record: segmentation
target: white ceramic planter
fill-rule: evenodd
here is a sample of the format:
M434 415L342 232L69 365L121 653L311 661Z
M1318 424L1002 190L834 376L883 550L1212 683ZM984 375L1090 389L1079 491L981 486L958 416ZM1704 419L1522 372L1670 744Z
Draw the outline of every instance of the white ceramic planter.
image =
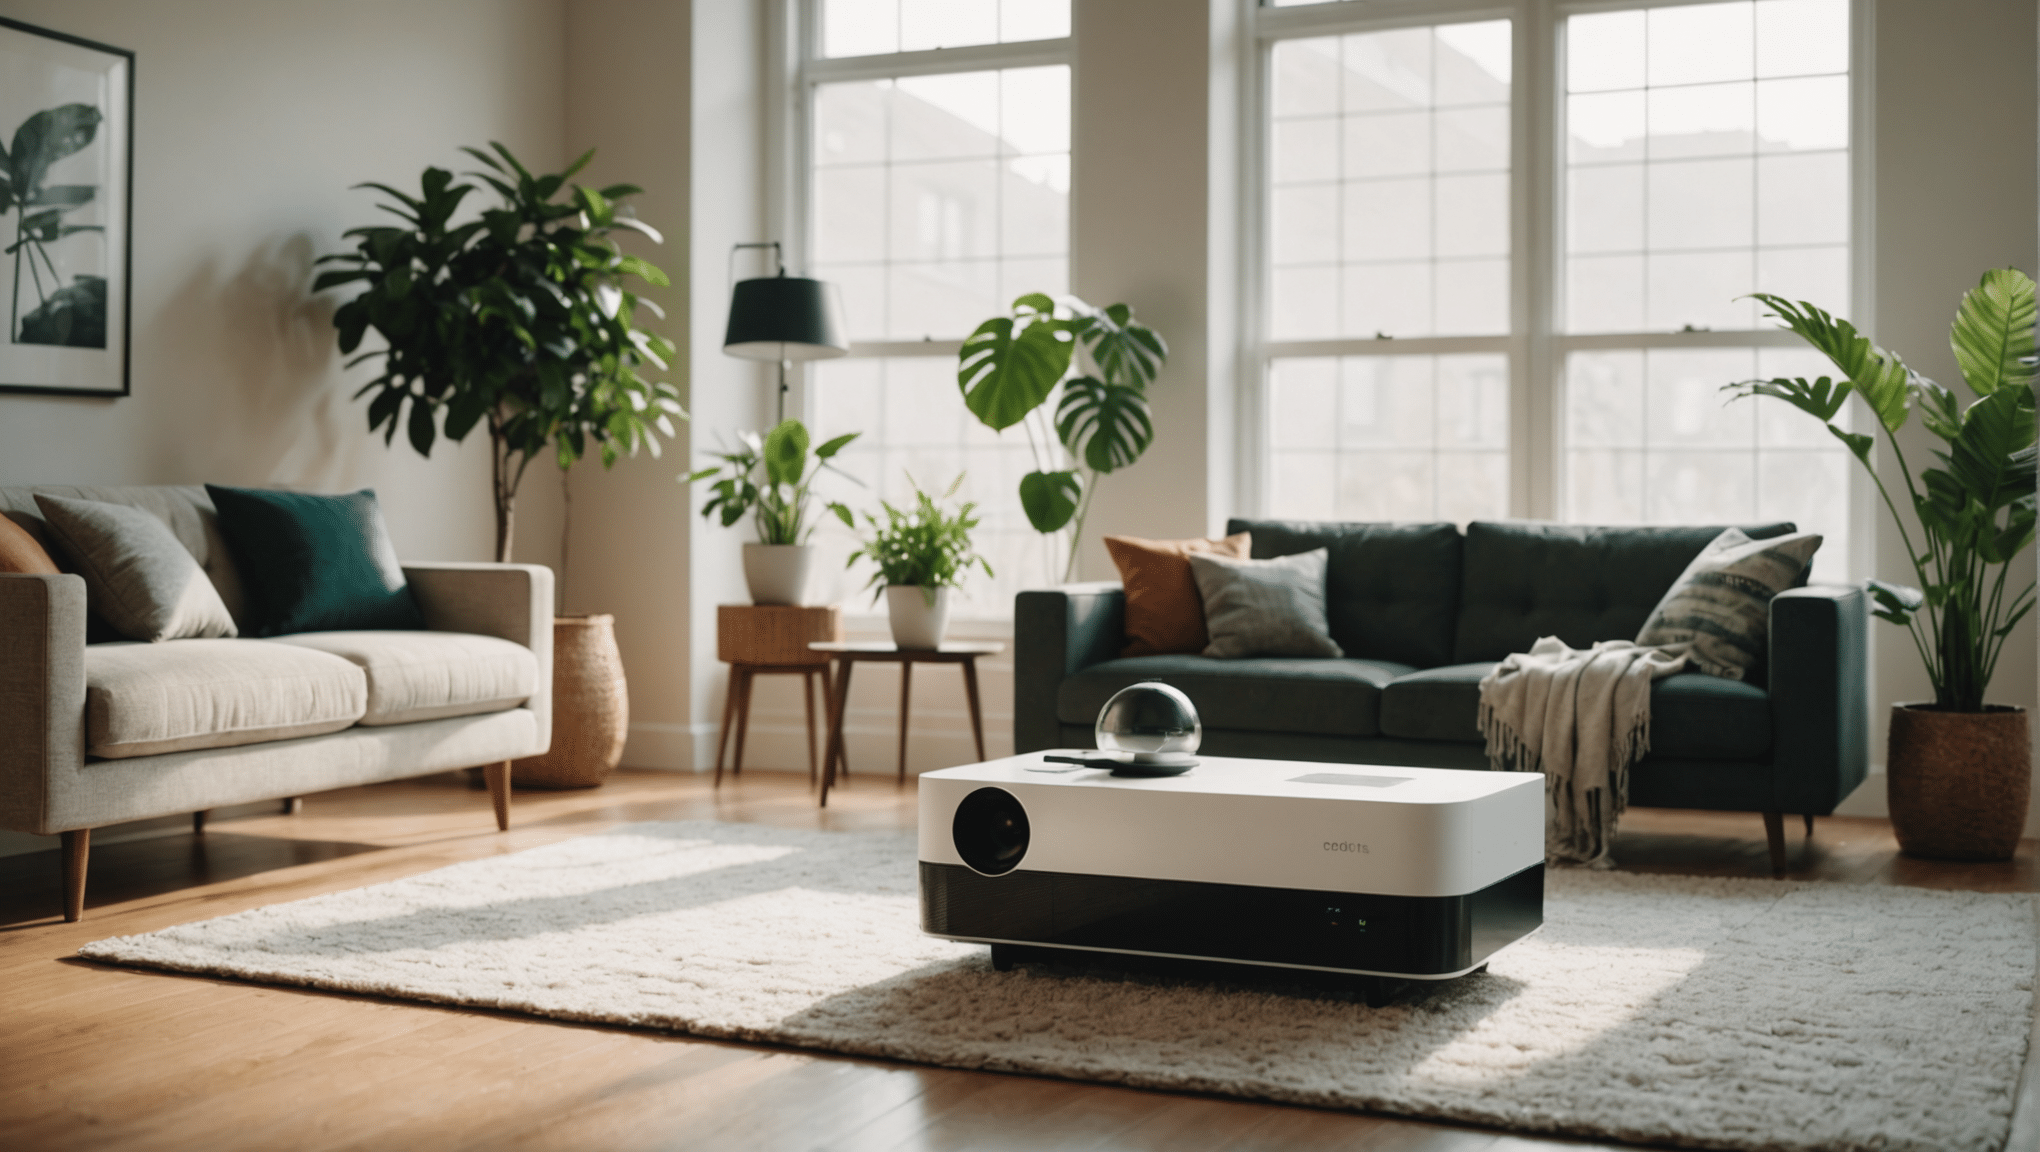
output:
M886 593L891 630L895 644L904 649L933 649L940 646L946 631L953 589L945 586L934 589L934 604L930 605L921 586L887 586Z
M814 549L812 545L772 545L749 543L743 545L743 564L746 581L754 605L801 605L804 601Z

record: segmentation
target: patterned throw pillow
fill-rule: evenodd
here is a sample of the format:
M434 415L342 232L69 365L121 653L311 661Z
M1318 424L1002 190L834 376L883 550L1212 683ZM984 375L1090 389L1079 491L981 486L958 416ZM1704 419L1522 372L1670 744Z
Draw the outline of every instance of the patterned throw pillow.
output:
M1203 651L1205 656L1227 658L1262 656L1341 657L1344 651L1328 634L1325 601L1328 548L1266 560L1234 559L1201 552L1187 554L1203 602L1210 641Z
M1730 528L1717 537L1692 561L1649 616L1635 640L1645 647L1688 643L1691 662L1699 671L1739 681L1765 657L1769 600L1795 583L1824 539L1818 534L1804 532L1754 541L1737 528Z
M88 604L114 631L129 639L152 642L190 638L235 638L237 625L204 570L164 522L145 510L123 505L36 494L35 498L53 540L86 583Z
M1200 594L1186 556L1193 551L1244 559L1250 556L1251 534L1243 532L1219 539L1157 540L1106 535L1102 540L1120 574L1125 593L1124 635L1126 639L1121 655L1126 657L1178 653L1199 653L1209 642Z

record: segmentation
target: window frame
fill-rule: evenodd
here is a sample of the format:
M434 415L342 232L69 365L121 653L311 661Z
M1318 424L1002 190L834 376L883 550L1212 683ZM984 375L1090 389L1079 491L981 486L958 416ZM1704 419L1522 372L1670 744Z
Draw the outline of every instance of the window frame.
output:
M1779 347L1802 347L1799 337L1779 329L1572 334L1562 331L1565 263L1564 190L1565 18L1573 15L1716 3L1722 0L1339 0L1293 7L1265 7L1257 0L1242 0L1241 98L1245 162L1240 168L1242 311L1235 501L1252 515L1269 515L1270 366L1275 359L1297 356L1370 356L1481 352L1505 354L1509 367L1509 517L1560 520L1565 487L1564 362L1573 351ZM1509 331L1501 336L1272 341L1265 332L1269 294L1272 52L1282 40L1498 19L1512 21ZM1850 261L1848 316L1861 330L1874 333L1874 79L1871 74L1875 0L1851 0L1849 37ZM1849 470L1850 572L1869 571L1874 548L1874 490L1862 469Z
M822 0L778 0L769 11L768 48L778 65L779 81L771 86L767 122L776 128L780 138L769 141L765 184L766 216L769 228L782 238L788 270L809 271L815 227L814 166L814 96L820 84L1061 65L1072 70L1071 117L1076 118L1075 34L1058 38L841 57L823 55ZM853 340L844 359L943 358L955 365L966 333L953 339ZM809 364L796 362L788 376L787 416L807 422L814 416L809 389ZM958 635L1000 636L1010 628L1010 607L1003 614L952 616L951 631ZM851 622L865 627L884 618L883 609L856 609L846 613ZM1073 172L1064 250L1069 253L1078 209Z

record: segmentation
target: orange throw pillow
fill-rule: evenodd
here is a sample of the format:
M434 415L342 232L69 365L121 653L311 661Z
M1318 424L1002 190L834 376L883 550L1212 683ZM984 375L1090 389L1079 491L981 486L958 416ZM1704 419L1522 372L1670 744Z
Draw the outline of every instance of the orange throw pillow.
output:
M1201 652L1209 644L1202 602L1187 556L1192 551L1248 560L1252 536L1245 532L1219 539L1153 540L1131 537L1107 536L1102 540L1119 571L1126 594L1124 657Z
M10 518L0 514L0 573L23 574L59 574L60 570L44 547L26 530Z

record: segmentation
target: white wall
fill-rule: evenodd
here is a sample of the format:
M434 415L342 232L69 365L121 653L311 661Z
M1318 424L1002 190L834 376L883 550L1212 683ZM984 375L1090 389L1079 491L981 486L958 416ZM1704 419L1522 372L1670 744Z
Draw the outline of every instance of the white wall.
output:
M1948 340L1948 328L1962 295L1988 267L2017 266L2033 275L2040 234L2034 211L2040 200L2040 127L2035 6L2022 0L1879 0L1875 15L1875 341L1903 356L1913 368L1947 384L1968 401ZM1932 700L1932 691L1912 644L1898 627L1873 619L1872 757L1881 769L1890 708L1900 702ZM2036 640L2031 617L2011 637L1987 698L1994 703L2036 706ZM1880 508L1875 541L1876 573L1886 579L1915 583L1899 534ZM1914 421L1900 437L1915 472L1933 463L1929 451L1941 444ZM1853 813L1884 813L1881 771L1843 809ZM1885 482L1902 496L1902 482L1887 459ZM2040 820L2029 814L2028 835L2040 832Z
M634 200L640 216L665 234L662 246L625 232L620 241L669 273L673 286L644 293L667 312L665 320L641 310L638 322L673 339L679 350L667 378L679 383L690 411L716 411L716 397L687 387L697 335L690 321L692 263L706 248L696 240L695 206L716 196L692 190L695 97L689 79L705 72L694 59L693 20L743 9L740 5L694 5L647 0L579 0L567 9L566 139L570 152L598 149L586 175L589 184L633 183L647 190ZM686 424L661 455L626 459L605 473L598 461L584 462L572 475L571 555L567 570L569 611L614 614L630 692L631 729L624 762L636 766L689 767L694 687L710 666L689 665L695 630L690 606L696 582L687 493L674 478L687 467L688 445L700 428Z
M366 432L365 405L349 398L370 369L343 370L328 319L345 293L308 294L314 257L341 249L341 231L376 220L373 194L348 187L369 179L412 188L426 165L463 168L457 146L501 140L533 164L557 164L563 119L560 0L446 0L428 5L373 0L344 4L281 4L257 0L0 0L0 15L136 51L132 396L116 400L0 395L0 483L289 485L328 491L375 486L400 554L410 559L486 559L493 543L486 447L481 436L423 460L402 443L388 449ZM536 493L527 538L546 536L546 494Z

